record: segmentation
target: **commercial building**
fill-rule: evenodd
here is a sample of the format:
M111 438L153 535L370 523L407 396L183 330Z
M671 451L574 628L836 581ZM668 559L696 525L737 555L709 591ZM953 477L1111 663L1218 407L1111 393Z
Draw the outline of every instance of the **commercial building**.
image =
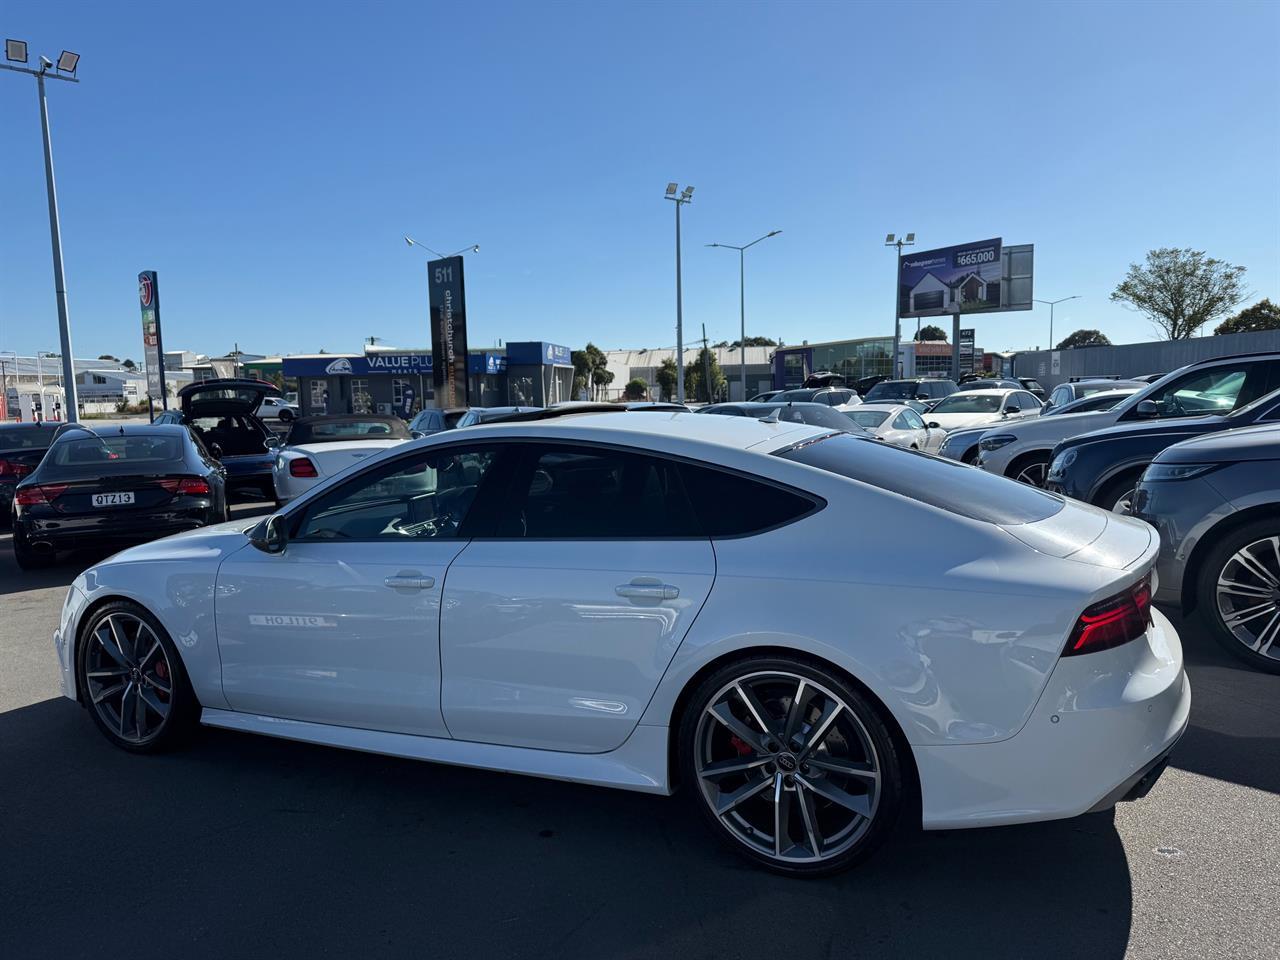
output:
M434 403L433 360L430 351L369 345L362 354L323 354L288 356L281 360L281 376L297 381L302 415L353 412L410 415ZM529 405L540 406L571 399L573 371L569 347L543 342L512 342L503 347L468 351L468 383L471 406Z
M774 355L771 385L774 390L801 386L808 375L817 371L827 371L843 375L849 382L869 376L889 376L893 373L891 360L893 348L893 337L872 337L781 347L777 348Z
M665 360L674 360L677 352L672 348L649 349L624 349L604 351L607 361L607 370L613 374L613 380L599 391L597 398L608 400L620 399L627 384L635 378L645 382L649 396L655 399L659 397L658 371ZM772 357L775 348L766 346L745 348L745 354L748 397L773 388ZM728 392L727 400L742 401L741 369L744 353L740 347L709 347L727 382ZM684 366L697 362L701 355L701 346L684 350Z
M1218 335L1180 340L1077 348L1066 350L1045 350L1020 352L1013 358L1013 373L1019 377L1035 377L1047 390L1072 378L1096 376L1128 377L1167 373L1187 364L1210 358L1266 351L1280 351L1280 329L1256 332Z

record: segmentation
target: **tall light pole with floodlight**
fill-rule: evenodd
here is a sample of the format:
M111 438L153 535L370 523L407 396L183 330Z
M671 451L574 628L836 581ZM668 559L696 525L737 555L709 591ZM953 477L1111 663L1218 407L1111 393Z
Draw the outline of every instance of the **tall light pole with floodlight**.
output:
M895 288L894 301L895 323L893 342L893 353L891 361L890 377L895 378L899 375L898 368L901 335L900 322L900 283L902 247L915 245L915 232L911 232L900 238L893 233L886 234L885 245L891 247L896 247L897 251L895 274ZM919 320L917 334L919 330Z
M745 352L746 348L745 321L745 283L744 278L745 250L767 239L780 234L782 230L772 230L767 234L745 245L740 246L718 243L711 243L706 246L736 250L740 255L740 317L741 337L739 345L740 349L740 375L743 393L742 402L748 401Z
M34 76L37 82L42 132L57 306L58 310L67 422L78 421L78 405L61 244L50 130L45 90L45 78L79 83L75 76L80 56L70 51L62 51L56 65L43 56L39 58L40 66L38 70L12 64L26 64L29 58L26 41L9 39L5 41L6 64L0 64L0 68ZM55 73L47 72L54 67Z
M1051 301L1050 300L1034 299L1034 302L1049 305L1051 309L1048 350L1054 350L1053 338L1054 318L1054 308L1056 304L1080 298L1079 294Z
M681 206L690 203L694 187L688 185L681 192L677 183L671 181L666 187L665 198L675 203L676 245L676 285L677 383L677 402L684 403L683 325L682 320L681 234Z

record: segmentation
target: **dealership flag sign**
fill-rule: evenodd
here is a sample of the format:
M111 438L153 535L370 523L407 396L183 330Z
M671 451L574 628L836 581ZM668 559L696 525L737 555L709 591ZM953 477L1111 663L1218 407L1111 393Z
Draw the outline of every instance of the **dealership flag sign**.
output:
M463 257L454 256L428 262L429 282L429 305L431 317L432 369L436 406L440 408L468 406L468 355L466 333L465 297L463 277Z
M904 318L915 317L946 316L958 312L959 313L1001 311L1002 239L994 239L944 248L899 257L899 315Z
M163 352L160 317L158 282L156 271L143 271L138 276L144 347L144 360L146 367L148 393L151 400L160 399L163 408L167 409L163 360Z

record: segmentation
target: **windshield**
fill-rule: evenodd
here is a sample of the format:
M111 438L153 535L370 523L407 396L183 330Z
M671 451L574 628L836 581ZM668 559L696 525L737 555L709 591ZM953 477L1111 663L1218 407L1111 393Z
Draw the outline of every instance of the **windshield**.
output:
M880 426L889 416L888 412L876 411L866 411L857 410L846 412L846 416L858 425L868 429L874 429Z
M143 435L139 436L112 436L100 438L83 438L61 441L55 444L47 455L52 463L59 466L101 464L125 461L129 462L152 463L179 460L182 455L181 438L174 436Z
M877 400L908 399L914 399L919 391L919 385L914 381L884 381L871 388L865 398L868 403Z
M933 407L931 414L961 414L994 413L1000 410L1004 395L976 395L954 394Z

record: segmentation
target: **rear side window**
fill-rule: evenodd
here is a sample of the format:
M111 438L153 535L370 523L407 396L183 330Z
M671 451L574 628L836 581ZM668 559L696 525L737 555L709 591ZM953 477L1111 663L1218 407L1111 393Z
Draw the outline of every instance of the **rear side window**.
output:
M1056 514L1064 507L1062 500L1044 491L953 461L934 457L893 445L868 441L846 434L837 434L779 452L779 456L868 484L971 519L990 523L1011 525L1040 521Z
M729 472L682 463L681 470L686 488L706 535L715 538L746 536L763 532L790 522L821 508L822 502L791 490Z

